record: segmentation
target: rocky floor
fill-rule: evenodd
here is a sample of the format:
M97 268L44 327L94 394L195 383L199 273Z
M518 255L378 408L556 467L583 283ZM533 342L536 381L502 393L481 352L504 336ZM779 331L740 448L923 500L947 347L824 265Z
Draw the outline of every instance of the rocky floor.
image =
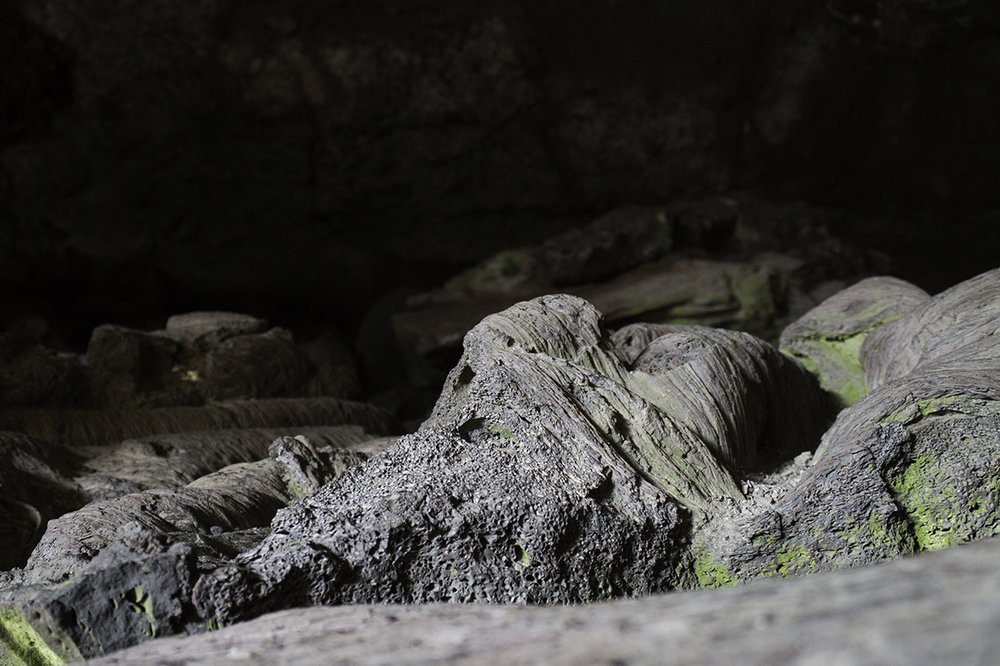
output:
M1000 541L995 539L873 566L787 580L759 580L736 589L675 593L582 606L552 607L435 604L324 607L281 611L217 632L189 638L176 637L153 641L92 662L96 665L251 664L478 664L736 664L990 664L1000 659L1000 641L995 630L1000 618Z
M930 557L918 554L987 538L1000 531L999 270L990 271L933 296L895 277L856 279L809 303L804 266L832 268L821 252L795 262L754 259L745 265L626 256L591 286L528 298L488 314L461 336L461 354L443 379L435 405L418 426L400 427L399 414L358 399L358 370L334 339L306 342L247 314L201 312L171 317L161 331L99 326L82 358L5 334L0 442L7 464L0 472L4 541L0 592L3 656L14 664L105 657L159 663L209 662L221 645L233 659L319 664L335 649L346 660L474 660L488 650L497 661L701 660L711 648L758 659L824 660L851 634L837 658L890 662L884 641L914 632L927 641L941 629L929 619L933 602L955 611L941 627L974 613L983 623L982 594L963 599L992 544ZM633 225L595 223L590 250L560 238L525 254L506 298L552 287L553 275L593 269L605 245L645 247L673 218L653 211L631 211ZM441 322L476 300L494 280L473 272L407 305ZM650 307L644 289L616 291L615 284L685 284L691 275L691 265L701 280ZM411 379L445 358L400 336ZM635 295L608 316L579 294ZM801 312L770 341L749 332L708 326L718 318L766 337L795 307ZM896 609L912 609L919 629L897 626ZM710 273L729 289L731 303L704 286ZM989 642L965 640L960 655L990 649ZM659 660L652 656L682 634L691 637ZM679 591L737 586L736 592ZM404 317L393 322L398 333L413 323ZM803 577L781 584L759 579ZM478 268L491 276L496 259ZM653 321L630 322L626 311Z

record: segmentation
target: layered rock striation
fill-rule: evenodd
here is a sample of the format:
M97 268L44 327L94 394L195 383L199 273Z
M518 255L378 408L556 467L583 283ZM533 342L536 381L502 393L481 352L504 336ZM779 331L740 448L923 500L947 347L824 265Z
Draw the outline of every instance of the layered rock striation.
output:
M1000 435L996 300L1000 270L986 273L932 297L894 278L868 279L830 297L786 329L781 339L785 353L751 334L688 324L632 324L610 332L597 308L578 296L547 294L487 316L465 336L462 357L450 373L430 415L416 431L391 441L374 437L392 428L383 414L360 403L334 402L340 421L321 427L283 423L284 428L150 435L118 444L94 444L76 459L53 455L73 439L42 446L22 433L3 441L33 480L14 496L5 478L5 504L16 534L41 536L23 567L2 575L6 650L88 658L169 633L195 633L296 606L438 602L579 603L853 567L993 536L1000 525L997 470ZM48 488L48 504L26 501Z

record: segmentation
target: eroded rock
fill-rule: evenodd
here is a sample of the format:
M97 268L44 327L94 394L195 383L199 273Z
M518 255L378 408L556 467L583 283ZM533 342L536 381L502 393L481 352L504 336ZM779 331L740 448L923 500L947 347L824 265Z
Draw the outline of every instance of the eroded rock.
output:
M48 521L83 505L87 501L85 491L70 477L73 464L78 457L64 447L43 446L20 433L0 432L0 460L4 461L0 469L0 540L3 544L0 554L0 571L23 565L43 532Z
M380 450L383 444L359 443L352 454L305 436L277 438L269 460L228 467L193 481L179 491L149 490L83 508L75 516L57 519L23 572L11 572L0 579L6 609L33 627L25 602L48 557L56 578L75 570L64 589L44 587L46 603L84 604L76 595L123 546L133 558L162 558L151 570L169 572L183 557L169 545L181 543L198 578L169 574L174 589L186 590L179 615L164 610L165 632L229 624L278 609L304 605L470 601L551 603L593 601L687 587L729 585L765 576L787 576L861 565L994 535L999 531L1000 360L991 314L996 274L989 272L930 299L894 280L866 281L827 301L789 329L786 341L867 337L825 366L856 381L861 368L878 367L881 379L832 421L838 407L810 369L749 334L688 325L634 324L609 334L596 307L573 295L542 296L486 317L465 336L463 356L450 373L432 413L419 429L362 462L365 449ZM51 645L64 641L83 654L97 654L68 621L61 633L46 619ZM132 642L139 640L138 623L124 629ZM136 501L131 520L115 512ZM884 355L885 369L869 355Z
M869 333L884 324L899 318L930 297L926 292L904 281L889 277L876 277L863 280L834 294L790 325L782 332L780 343L782 350L807 365L819 378L822 386L836 395L843 406L851 405L865 395L868 389L861 363L861 348Z
M875 388L842 412L824 436L811 465L794 485L783 489L774 504L729 524L724 519L696 538L701 568L717 584L769 574L797 574L863 564L990 536L1000 531L1000 509L996 475L1000 437L1000 349L992 331L998 326L993 318L997 272L993 271L962 283L913 307L906 315L872 329L861 348L861 362L874 369ZM844 306L857 301L843 298Z
M504 309L517 302L557 291L577 295L594 304L612 326L633 322L684 323L744 330L774 340L783 326L845 283L870 273L878 261L834 238L830 228L838 222L829 212L796 204L776 205L744 195L682 202L655 208L622 208L596 220L584 230L565 233L533 246L499 252L432 291L409 298L408 307L393 317L393 328L414 383L439 383L445 371L437 367L445 358L450 368L465 333L488 314Z
M354 605L286 610L202 636L157 640L95 661L95 666L149 666L178 661L195 666L217 664L322 666L335 658L360 664L417 663L481 664L485 662L565 664L632 663L737 663L765 665L779 663L932 663L993 661L1000 651L995 630L1000 614L995 601L1000 591L1000 540L993 538L977 544L888 563L789 580L760 580L723 593L711 590L591 604L553 607L437 604L405 605Z
M464 357L451 373L433 413L417 433L401 438L395 446L275 516L272 535L256 548L199 582L194 596L201 614L224 623L294 604L387 601L574 602L673 588L683 582L685 542L691 526L721 496L736 502L743 497L733 469L785 453L781 439L767 435L766 421L779 432L793 433L796 418L805 426L796 443L820 436L825 420L821 389L804 369L751 336L689 327L629 367L602 326L596 309L581 299L566 295L540 297L486 318L466 336ZM760 403L779 385L786 385L788 402L801 401L800 409L771 410ZM717 383L724 396L695 393L699 381Z
M109 325L98 326L93 332L87 350L88 369L94 394L91 398L91 405L121 407L197 405L220 400L327 395L346 398L358 391L356 371L349 355L337 352L332 340L316 341L307 347L297 344L288 330L270 326L263 320L246 315L223 312L194 312L170 317L164 330L147 332Z
M915 307L901 318L874 331L860 351L867 383L873 387L903 376L924 362L942 358L968 345L979 343L990 344L991 338L1000 328L1000 300L996 297L1000 289L1000 269L994 269L952 287Z
M256 461L268 456L270 443L281 437L304 436L324 447L347 448L365 443L371 437L361 426L329 426L320 427L229 429L154 435L124 441L85 461L77 472L76 479L90 499L108 499L125 493L157 488L173 488L188 484L200 477L235 463Z

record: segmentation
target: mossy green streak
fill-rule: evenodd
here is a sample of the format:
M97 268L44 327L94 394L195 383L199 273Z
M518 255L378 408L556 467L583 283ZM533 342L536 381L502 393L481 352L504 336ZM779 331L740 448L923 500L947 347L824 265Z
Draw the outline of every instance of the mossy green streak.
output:
M9 663L13 666L60 666L66 662L54 652L28 623L19 611L11 609L0 609L0 655L3 659L3 663Z
M735 586L739 582L724 565L712 559L710 555L706 554L702 554L695 558L693 565L695 575L697 579L699 587L708 588L718 588Z
M842 406L850 406L865 396L868 391L859 360L860 349L869 331L839 338L813 337L799 343L800 347L808 346L808 354L786 348L780 350L800 362L819 379L821 387L834 394L840 399ZM835 377L825 368L838 368L842 371Z

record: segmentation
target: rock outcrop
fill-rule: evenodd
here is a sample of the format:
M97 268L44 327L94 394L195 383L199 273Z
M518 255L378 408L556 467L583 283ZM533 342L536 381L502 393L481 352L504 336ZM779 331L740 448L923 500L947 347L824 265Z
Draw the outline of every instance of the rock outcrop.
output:
M156 636L228 625L296 606L442 602L579 603L856 567L994 536L1000 529L997 470L1000 465L1000 358L996 341L999 268L931 297L896 279L867 279L829 298L784 331L787 355L747 333L683 324L631 324L611 333L594 306L575 295L545 295L486 317L465 336L462 358L449 374L433 411L417 431L397 439L372 440L384 422L373 408L332 403L352 425L276 436L262 461L238 460L233 447L246 440L250 456L274 430L227 431L201 454L185 453L185 437L160 435L100 448L86 474L67 474L67 465L22 435L11 435L8 443L32 478L26 489L51 488L52 501L29 515L26 491L5 504L15 532L37 530L44 509L49 525L24 567L0 577L0 603L6 636L33 636L62 657L97 656ZM549 610L557 624L581 610ZM851 574L836 575L830 586L853 586ZM594 617L621 607L597 604ZM31 650L10 638L7 649ZM143 457L162 461L143 471Z
M991 663L1000 655L1000 644L995 631L1000 615L995 601L1000 593L1000 540L993 538L984 542L873 566L786 580L759 580L734 590L673 593L604 603L553 607L435 604L407 605L354 605L287 610L200 636L153 641L94 661L94 666L150 666L179 662L196 666L216 664L322 666L334 659L357 664L412 663L495 664L733 663L765 665L779 663Z
M500 252L456 276L437 289L408 298L405 307L391 318L394 335L413 383L437 386L460 352L460 344L466 332L487 315L504 309L519 301L557 292L576 295L592 303L602 314L608 326L619 327L632 322L699 325L743 330L773 341L784 326L835 291L878 270L885 259L855 248L832 235L838 219L828 211L801 205L768 203L745 194L655 207L616 209L584 228L554 236L538 244Z
M962 283L934 297L923 300L903 316L870 330L862 345L854 345L854 366L864 365L871 390L853 405L842 410L817 449L813 461L798 483L766 510L737 522L737 528L722 538L710 531L700 538L707 547L704 564L718 574L718 583L773 573L800 573L861 564L991 536L1000 529L996 471L1000 453L1000 351L994 332L998 326L996 296L1000 287L1000 270L994 270Z

